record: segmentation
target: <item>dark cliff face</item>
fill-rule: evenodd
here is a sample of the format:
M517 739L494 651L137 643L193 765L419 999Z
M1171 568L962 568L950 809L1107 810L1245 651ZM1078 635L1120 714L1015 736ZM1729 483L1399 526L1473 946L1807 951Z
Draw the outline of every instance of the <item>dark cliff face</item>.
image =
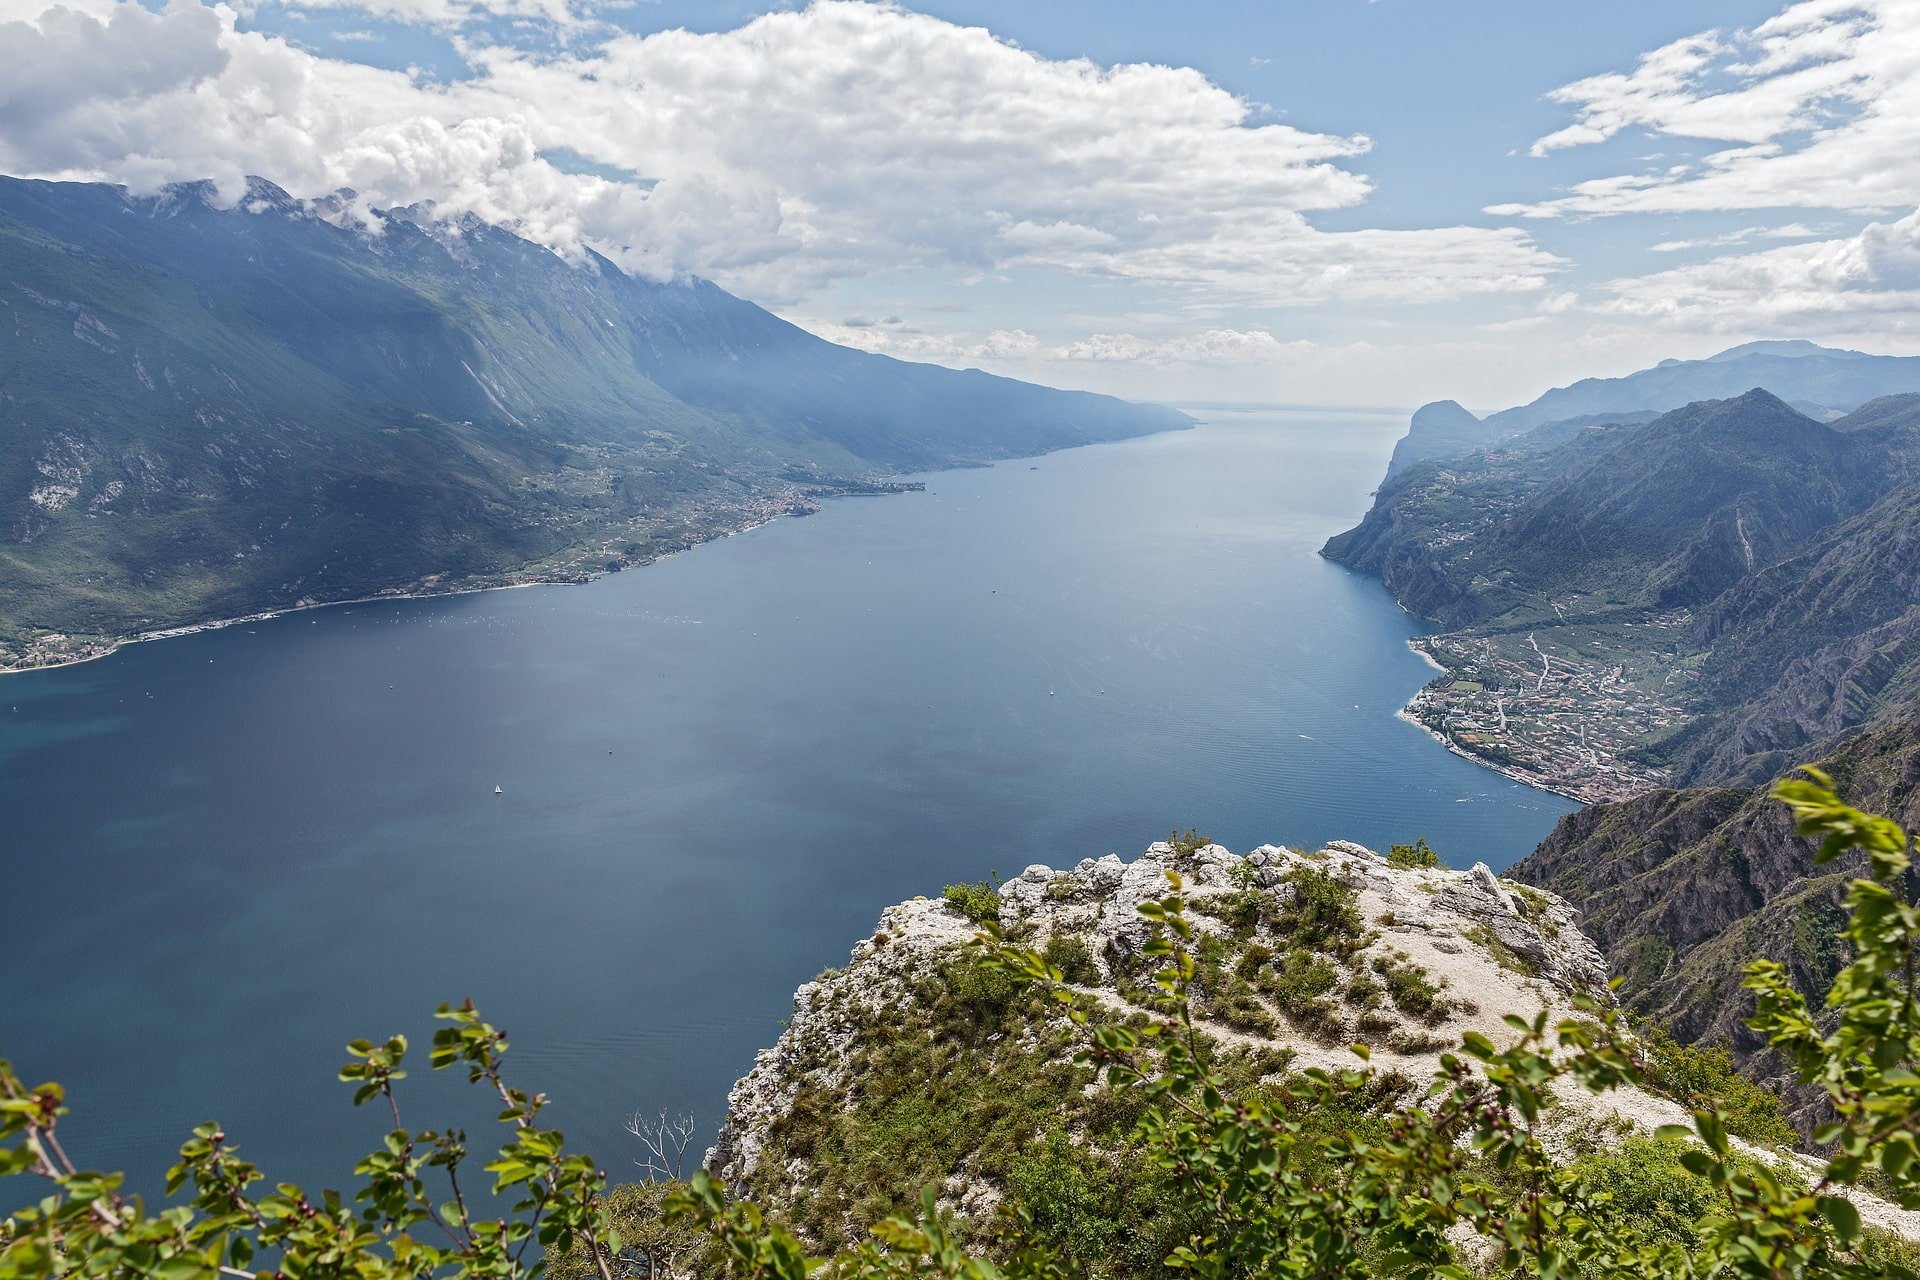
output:
M1739 985L1744 965L1758 955L1787 964L1797 986L1817 1004L1844 958L1834 934L1841 924L1845 884L1862 870L1857 862L1815 869L1812 844L1794 835L1788 812L1760 786L1658 791L1633 800L1592 806L1564 818L1537 851L1511 869L1512 878L1555 891L1583 911L1586 928L1623 982L1622 1002L1667 1024L1681 1039L1725 1043L1752 1071L1780 1087L1789 1083L1783 1065L1766 1057L1759 1038L1743 1026L1752 1004ZM1824 765L1851 803L1893 816L1911 829L1920 826L1920 704L1829 751Z
M1447 400L1427 404L1415 411L1410 420L1407 434L1398 442L1391 457L1386 477L1389 481L1418 463L1429 459L1454 456L1492 443L1500 437L1485 426L1480 419L1455 401Z
M1920 482L1908 481L1857 517L1818 537L1809 549L1739 583L1701 614L1696 630L1698 642L1717 656L1709 672L1712 697L1736 710L1720 719L1715 733L1700 735L1676 755L1677 769L1686 777L1756 780L1784 766L1778 756L1829 740L1920 691Z

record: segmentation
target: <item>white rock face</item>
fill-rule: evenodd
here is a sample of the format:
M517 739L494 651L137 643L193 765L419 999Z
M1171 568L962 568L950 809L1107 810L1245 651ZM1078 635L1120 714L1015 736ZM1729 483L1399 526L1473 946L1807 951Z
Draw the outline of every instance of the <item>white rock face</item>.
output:
M1228 906L1255 888L1281 920L1303 870L1324 873L1351 888L1363 931L1349 954L1335 958L1345 981L1381 972L1375 962L1418 972L1444 995L1437 1011L1418 1017L1376 1000L1371 1029L1300 1025L1264 996L1270 1025L1253 1031L1203 1014L1203 1026L1222 1042L1285 1052L1291 1069L1354 1066L1348 1044L1361 1039L1372 1046L1374 1067L1424 1080L1469 1030L1504 1046L1516 1038L1505 1015L1571 1017L1575 993L1610 1002L1604 959L1581 930L1579 912L1551 894L1502 880L1481 863L1469 870L1393 868L1379 853L1340 840L1310 853L1266 844L1241 857L1215 844L1184 852L1163 841L1128 863L1115 855L1081 859L1066 871L1035 864L1001 887L998 916L1003 929L1041 948L1058 934L1082 940L1099 979L1083 988L1119 1012L1133 1011L1122 988L1138 986L1152 962L1141 954L1154 929L1137 909L1174 891L1167 873L1179 875L1195 928L1227 939L1233 932L1208 906ZM848 965L799 988L787 1030L730 1092L728 1116L705 1167L737 1189L754 1179L757 1194L775 1211L808 1195L813 1174L801 1159L767 1169L770 1137L804 1088L848 1106L860 1087L851 1056L860 1030L898 1025L919 981L973 943L978 927L943 901L919 898L886 909L873 936L855 945ZM1688 1122L1681 1106L1632 1088L1597 1097L1569 1087L1551 1124L1567 1135L1593 1123L1641 1129ZM998 1201L999 1190L955 1168L941 1190L946 1207L965 1216L987 1215ZM1859 1194L1854 1199L1868 1221L1913 1237L1920 1233L1920 1217ZM1299 944L1264 922L1249 941L1280 955ZM1343 1002L1329 999L1335 1019L1357 1017Z
M1168 842L1155 843L1131 863L1113 855L1082 859L1068 871L1034 864L1000 888L1000 922L1005 929L1027 931L1038 946L1058 932L1082 937L1112 1001L1116 965L1134 966L1154 928L1138 907L1172 893L1168 872L1181 876L1197 928L1223 934L1226 926L1204 913L1205 901L1256 886L1284 904L1295 869L1312 867L1352 887L1371 940L1358 952L1361 965L1373 954L1398 956L1424 970L1464 1007L1420 1031L1422 1039L1457 1046L1460 1033L1471 1028L1502 1042L1512 1036L1501 1017L1510 1011L1530 1015L1544 1005L1565 1011L1573 991L1607 999L1604 960L1578 927L1578 914L1558 898L1526 889L1531 908L1482 865L1469 872L1395 869L1366 847L1340 840L1310 854L1265 844L1243 857L1215 844L1183 854ZM854 1030L908 996L912 978L976 937L977 927L941 900L915 899L886 909L873 936L854 947L848 967L799 988L787 1030L730 1093L727 1121L705 1163L712 1172L737 1186L757 1169L768 1127L790 1108L802 1082L847 1089L846 1048ZM1346 1040L1286 1030L1269 1038L1223 1026L1211 1028L1224 1039L1288 1048L1299 1065L1351 1066ZM1437 1048L1399 1053L1382 1049L1378 1061L1417 1074L1437 1063ZM1261 941L1283 951L1288 939L1264 936Z

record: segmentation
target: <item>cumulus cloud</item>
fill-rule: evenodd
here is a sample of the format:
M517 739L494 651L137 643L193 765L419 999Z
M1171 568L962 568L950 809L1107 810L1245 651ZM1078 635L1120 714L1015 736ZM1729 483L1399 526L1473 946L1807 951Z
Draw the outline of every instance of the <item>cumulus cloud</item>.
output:
M1694 327L1730 331L1769 331L1806 328L1830 329L1837 323L1872 326L1920 312L1920 209L1894 221L1872 223L1854 236L1731 256L1611 284L1601 309L1622 315L1683 323Z
M1911 0L1799 0L1751 30L1702 32L1647 53L1631 71L1598 75L1564 86L1549 96L1576 109L1573 121L1532 145L1536 155L1603 141L1632 129L1723 144L1686 163L1588 180L1553 200L1493 205L1489 212L1536 217L1647 212L1827 207L1877 213L1905 209L1920 196L1920 150L1911 143L1920 120L1920 7Z
M43 176L121 180L146 189L165 181L212 176L233 193L243 173L258 172L305 196L351 186L372 204L432 200L451 213L474 213L566 251L587 243L645 275L700 273L764 301L796 302L833 280L917 267L980 275L1034 268L1133 281L1187 295L1268 304L1310 303L1330 298L1416 300L1539 289L1560 263L1516 229L1318 230L1311 215L1362 203L1369 183L1345 165L1370 147L1366 137L1312 132L1273 122L1193 69L1042 58L989 33L885 5L832 0L756 18L729 32L620 35L588 49L541 55L499 45L462 44L473 74L449 84L318 55L238 25L232 9L179 0L157 15L130 0L84 0L86 8L49 8L0 27L0 59L48 71L1 86L0 169ZM429 20L455 20L463 0L381 0ZM500 0L559 21L553 0Z
M128 3L96 15L65 7L47 10L31 22L21 17L0 23L0 49L4 49L8 71L0 80L0 133L9 135L38 128L46 116L65 116L95 105L132 102L179 93L222 73L230 58L220 42L224 22L215 11L196 5L173 4L159 13Z

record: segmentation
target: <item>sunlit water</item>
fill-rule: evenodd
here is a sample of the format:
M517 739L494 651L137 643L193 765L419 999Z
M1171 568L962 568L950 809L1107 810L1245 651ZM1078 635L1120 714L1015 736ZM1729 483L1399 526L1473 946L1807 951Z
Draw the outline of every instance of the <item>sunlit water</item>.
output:
M1504 865L1527 851L1571 805L1454 758L1394 713L1432 672L1404 643L1421 628L1376 584L1320 560L1315 549L1364 510L1400 419L1213 412L1207 428L928 478L926 493L848 501L592 584L324 610L126 650L103 662L0 679L0 783L7 913L0 1048L27 1076L69 1084L71 1146L151 1187L189 1125L214 1116L275 1175L341 1185L383 1118L351 1111L333 1074L345 1040L403 1030L423 1042L435 1003L470 995L514 1036L516 1074L560 1099L551 1115L618 1174L635 1152L620 1123L635 1108L691 1109L710 1132L730 1084L778 1034L794 986L843 958L888 903L953 882L1140 847L1190 824L1228 844L1429 838L1451 862ZM490 1114L455 1103L449 1082L420 1079L418 1125Z

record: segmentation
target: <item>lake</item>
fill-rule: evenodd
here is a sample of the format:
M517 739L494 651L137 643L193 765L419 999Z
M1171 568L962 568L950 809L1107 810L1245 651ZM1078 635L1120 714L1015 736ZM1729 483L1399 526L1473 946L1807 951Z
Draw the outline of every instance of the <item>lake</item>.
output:
M214 1116L271 1176L338 1185L385 1126L333 1079L345 1040L403 1030L424 1047L436 1003L470 996L515 1038L509 1073L558 1099L549 1116L619 1176L635 1151L621 1124L634 1109L690 1109L710 1135L730 1084L779 1033L793 987L844 958L888 904L947 884L1122 852L1193 825L1233 848L1351 838L1375 847L1424 835L1453 864L1510 864L1574 806L1457 759L1394 713L1433 673L1405 644L1423 629L1377 585L1318 558L1320 543L1361 516L1404 417L1210 410L1204 428L925 478L927 492L846 501L591 584L332 608L127 649L97 663L0 678L0 788L8 916L0 1048L30 1080L63 1080L76 1113L62 1130L80 1160L125 1169L150 1190L191 1124ZM460 1084L429 1078L422 1054L413 1124L487 1121Z

